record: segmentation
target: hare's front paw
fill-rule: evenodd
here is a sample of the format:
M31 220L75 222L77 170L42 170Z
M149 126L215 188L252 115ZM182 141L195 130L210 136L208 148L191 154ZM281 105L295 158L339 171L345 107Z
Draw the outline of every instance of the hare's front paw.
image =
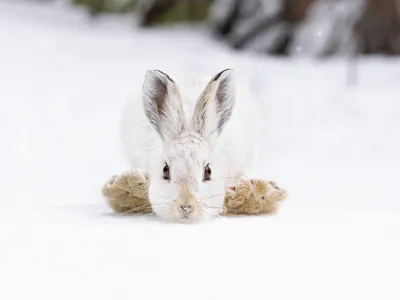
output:
M279 201L286 199L287 195L285 190L279 188L275 182L258 179L247 179L241 178L234 187L228 187L225 199L225 205L228 214L256 215L260 214L273 213L276 211Z
M148 199L148 178L146 174L139 170L133 170L131 171L127 171L119 175L115 175L110 178L103 187L102 193L108 201L109 205L118 213L135 212L150 212L151 208Z
M243 178L240 178L237 183L236 186L230 186L227 188L225 200L225 204L228 210L229 209L233 209L237 208L241 206L246 202L248 198L250 198L253 190L253 186L250 180L247 180Z
M279 201L285 200L287 196L287 194L285 190L278 186L276 182L258 179L251 179L250 181L253 185L253 195L255 199L256 200Z

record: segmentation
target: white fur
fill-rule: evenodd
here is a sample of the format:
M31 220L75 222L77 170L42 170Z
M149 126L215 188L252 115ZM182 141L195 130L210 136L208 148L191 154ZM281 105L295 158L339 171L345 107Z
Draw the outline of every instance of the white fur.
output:
M232 70L224 72L218 81L211 84L208 95L212 98L207 105L206 118L204 125L200 119L193 117L199 97L206 87L206 83L199 85L193 85L192 94L187 97L181 95L176 83L171 82L163 73L153 70L146 73L142 89L142 102L135 99L128 101L124 111L121 127L121 136L123 149L131 168L141 169L150 175L150 201L156 214L161 218L168 221L189 222L204 220L218 215L223 207L224 194L226 186L235 184L238 178L242 176L247 177L254 167L257 147L255 143L259 135L258 118L257 109L245 89L238 91ZM216 111L215 93L223 79L226 84L225 91L233 90L233 93L222 93L224 101L223 112L233 105L233 113L220 135L216 134L214 130L221 115ZM147 118L152 114L149 110L154 109L152 97L155 88L154 84L161 81L167 85L168 91L164 104L166 114L161 117L157 115ZM188 219L183 219L176 204L179 203L178 195L182 186L186 186L189 192L197 201L197 207ZM205 163L209 163L212 171L212 180L208 182L202 182ZM165 161L170 165L171 181L165 181L162 177ZM158 125L152 126L149 121L152 117L157 118ZM189 86L185 86L184 92L190 92ZM158 126L162 129L159 133L154 129Z

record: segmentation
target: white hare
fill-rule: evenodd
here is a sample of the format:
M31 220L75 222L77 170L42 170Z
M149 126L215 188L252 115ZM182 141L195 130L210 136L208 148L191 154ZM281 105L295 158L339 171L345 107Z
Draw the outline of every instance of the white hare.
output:
M158 70L150 70L146 72L142 89L142 101L130 101L126 107L121 129L123 148L132 169L143 171L150 181L149 194L150 202L156 215L165 221L180 222L195 222L218 216L223 208L225 190L228 185L235 185L248 176L256 162L256 134L260 129L257 125L258 116L254 105L249 98L236 99L236 87L233 69L226 69L213 76L197 98L183 98L177 84L170 76Z

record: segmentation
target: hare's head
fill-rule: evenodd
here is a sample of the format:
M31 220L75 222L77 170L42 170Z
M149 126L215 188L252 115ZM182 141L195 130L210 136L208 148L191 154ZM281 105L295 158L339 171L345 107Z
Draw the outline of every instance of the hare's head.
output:
M142 94L145 114L158 135L163 146L157 153L156 159L152 163L149 171L150 179L150 188L149 193L153 211L164 220L178 222L193 222L219 215L223 207L224 195L225 190L223 177L227 175L227 168L220 157L213 156L213 150L222 131L231 117L235 103L235 87L232 69L227 69L214 76L209 82L198 99L191 116L187 117L183 107L180 92L175 82L166 74L157 70L147 71L144 82Z

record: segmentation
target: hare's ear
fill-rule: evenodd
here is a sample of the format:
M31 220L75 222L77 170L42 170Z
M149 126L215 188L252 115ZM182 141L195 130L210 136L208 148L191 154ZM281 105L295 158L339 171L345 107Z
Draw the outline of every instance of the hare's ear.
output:
M185 118L179 90L175 82L166 74L158 70L149 70L146 72L142 90L142 97L145 114L152 125L164 142L173 139L183 131L185 127Z
M223 130L227 122L228 122L232 115L235 104L235 87L234 72L230 69L226 69L214 76L207 85L197 101L193 115L193 128L199 133L211 144L213 144L218 136Z

